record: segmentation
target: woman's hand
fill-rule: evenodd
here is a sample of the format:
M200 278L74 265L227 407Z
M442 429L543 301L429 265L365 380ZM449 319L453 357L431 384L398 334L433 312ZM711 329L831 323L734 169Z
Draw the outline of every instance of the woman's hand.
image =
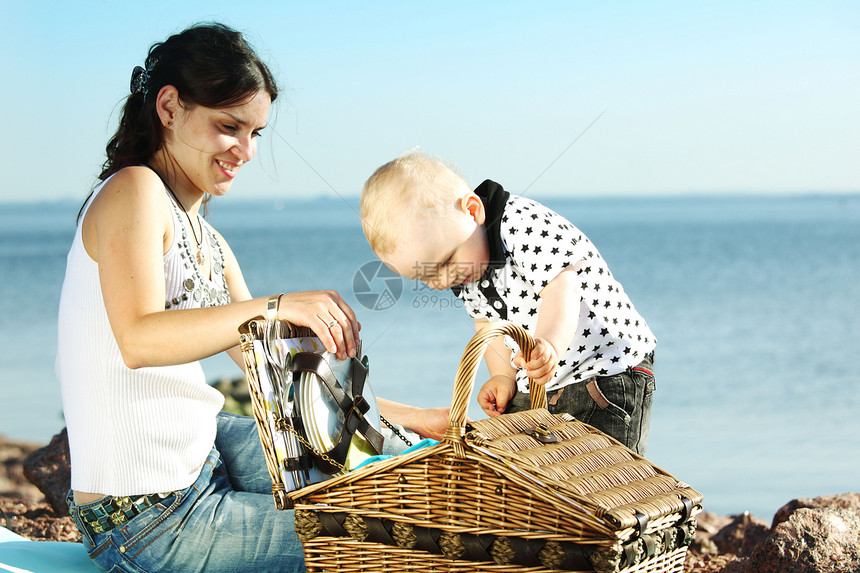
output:
M353 311L336 291L305 291L285 294L281 296L278 307L278 318L292 323L296 325L309 327L316 333L327 350L342 360L348 357L355 357L359 333L361 327Z

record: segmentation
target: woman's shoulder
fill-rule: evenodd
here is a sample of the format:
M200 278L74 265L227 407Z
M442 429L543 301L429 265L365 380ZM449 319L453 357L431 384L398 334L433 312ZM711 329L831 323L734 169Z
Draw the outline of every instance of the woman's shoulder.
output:
M163 184L156 173L144 166L134 166L121 169L104 181L87 209L84 220L126 220L133 215L138 220L155 218L160 224L169 220L169 201Z
M167 198L164 185L156 173L147 167L143 166L129 166L118 171L105 180L101 187L97 200L103 203L115 204L119 206L126 205L136 205L141 206L147 204L160 207L164 205Z

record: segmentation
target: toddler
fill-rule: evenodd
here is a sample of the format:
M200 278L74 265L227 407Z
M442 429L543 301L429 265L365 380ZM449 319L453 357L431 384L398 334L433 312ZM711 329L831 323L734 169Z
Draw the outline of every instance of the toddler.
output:
M506 320L519 324L533 336L536 344L530 356L523 356L509 337L495 339L484 354L490 377L478 393L478 403L489 416L529 409L528 377L546 386L549 411L568 413L611 436L642 456L647 444L652 399L655 386L652 363L656 339L591 241L565 218L533 200L507 193L500 185L487 179L473 191L457 173L440 161L420 153L408 153L380 167L366 182L361 199L362 227L373 251L388 267L408 279L421 280L433 289L451 289L463 302L477 330L491 321Z

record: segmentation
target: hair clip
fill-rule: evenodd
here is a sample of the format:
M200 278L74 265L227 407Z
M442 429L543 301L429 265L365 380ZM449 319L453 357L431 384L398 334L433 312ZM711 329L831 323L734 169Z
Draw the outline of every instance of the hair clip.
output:
M149 78L149 74L147 70L140 66L136 66L133 71L130 83L130 90L131 94L142 94L144 99L146 98L148 90Z

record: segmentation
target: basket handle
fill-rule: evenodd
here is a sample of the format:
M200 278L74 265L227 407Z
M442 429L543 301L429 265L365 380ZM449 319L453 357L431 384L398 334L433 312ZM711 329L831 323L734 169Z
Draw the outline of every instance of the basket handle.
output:
M479 363L492 339L497 336L508 335L513 338L525 356L529 356L534 346L534 340L528 332L516 324L505 321L498 321L485 326L474 335L467 345L460 362L456 376L452 404L449 415L449 421L444 440L455 445L462 444L462 439L465 433L465 421L468 404L470 400ZM532 409L547 407L545 386L536 384L531 379L529 386Z

